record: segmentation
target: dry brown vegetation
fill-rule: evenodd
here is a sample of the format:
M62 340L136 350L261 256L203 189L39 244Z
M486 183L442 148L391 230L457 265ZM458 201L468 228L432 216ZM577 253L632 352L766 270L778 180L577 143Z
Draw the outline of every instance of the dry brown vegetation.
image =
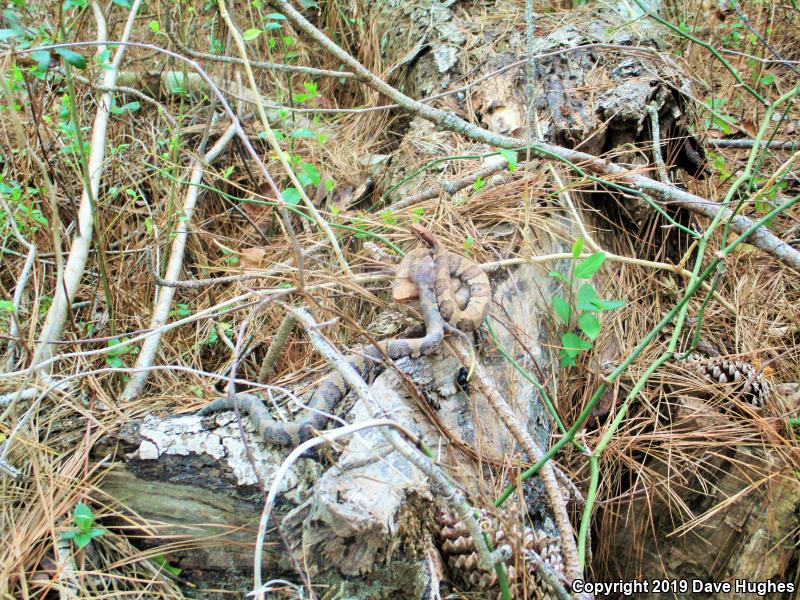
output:
M89 454L99 437L148 414L171 415L194 411L219 394L225 382L208 375L227 373L241 343L251 350L238 367L238 376L252 380L285 311L274 302L257 306L254 293L297 285L295 254L274 207L275 197L241 143L235 141L204 171L203 190L189 227L182 279L207 279L263 270L258 278L210 286L177 288L169 323L186 322L166 330L143 395L126 400L123 395L140 342L114 352L112 344L148 331L156 287L148 268L151 253L163 269L187 189L191 163L228 125L209 91L186 94L132 75L123 82L151 99L120 91L114 93L120 112L110 117L91 254L54 353L50 376L67 381L56 389L28 372L55 290L58 269L71 250L88 154L78 152L66 98L71 98L87 145L101 92L92 82L102 75L90 46L71 48L89 59L87 69L77 69L53 53L46 75L36 71L37 58L1 40L4 90L0 106L0 232L2 236L0 339L3 364L0 439L14 438L2 461L20 472L0 474L0 594L6 598L42 598L72 589L77 596L177 598L187 589L161 567L162 558L196 540L172 540L157 549L137 549L140 536L157 536L160 526L133 516L99 488L110 462ZM682 502L686 487L701 491L730 447L756 449L739 502L756 489L796 482L800 466L796 428L800 370L799 273L746 244L728 258L716 292L728 305L712 300L704 310L702 336L726 354L746 360L762 371L774 389L764 410L730 410L726 389L709 385L680 363L668 362L650 378L601 457L591 568L596 575L614 571L615 536L637 498L669 505L676 532L699 534L715 508L693 515ZM319 110L276 125L279 131L309 130L311 137L282 138L281 145L320 173L320 183L306 188L336 235L353 276L343 273L321 232L310 219L292 216L297 241L305 253L303 297L321 319L342 318L325 333L342 348L363 340L390 304L389 277L363 243L370 239L389 253L414 246L406 225L422 217L444 243L482 263L517 258L524 229L546 226L554 180L544 168L524 165L502 184L460 193L452 203L439 197L388 213L380 196L390 185L369 162L415 140L403 136L409 121L399 110L330 114ZM741 3L752 25L786 61L779 63L734 13L694 0L671 9L668 18L721 49L738 73L771 102L800 81L799 8L792 0ZM594 281L606 296L625 300L625 307L605 316L601 337L550 393L565 424L572 424L601 378L597 365L611 346L613 361L627 355L682 294L684 279L651 266L609 261ZM723 127L696 105L695 133L700 140L752 136L765 111L707 51L674 34L667 50L692 77L696 97L729 119ZM140 11L129 39L185 53L189 50L237 55L212 2L180 2L181 19L170 20L173 2L151 1ZM284 104L313 80L318 92L297 106L313 109L381 106L387 100L353 80L256 69L260 91L269 101ZM625 217L607 220L597 240L614 254L665 263L690 252L688 241L653 215L624 230ZM97 40L97 25L90 8L55 9L56 2L9 2L34 47L57 37L74 42ZM391 65L380 65L380 33L359 22L359 2L332 2L317 16L316 25L353 52L373 72L388 76ZM195 57L228 95L280 189L289 182L263 138L252 105L239 101L245 75L240 66ZM342 65L283 23L284 47L268 32L247 43L250 61L285 62L337 70ZM303 336L294 334L271 382L305 393L328 370ZM708 148L709 177L683 181L691 192L718 201L748 158L749 149ZM107 531L79 552L58 536L72 525L72 512L79 500L88 504ZM191 69L152 48L128 47L120 70L129 75ZM483 165L479 159L451 161L418 176L418 190L467 175ZM667 345L663 335L635 360L613 391L619 402ZM768 224L774 234L798 248L800 213L795 206ZM770 131L776 140L798 140L800 106L794 99ZM266 21L270 8L240 1L231 13L243 32ZM585 457L569 446L555 458L583 489L589 477ZM765 151L753 183L758 188L793 155L786 149ZM109 2L103 8L111 41L121 36L128 10ZM800 193L796 161L785 184L763 202L779 204ZM37 248L20 306L9 308L29 251L26 243ZM441 133L441 154L462 155L472 147L453 133ZM504 20L522 23L523 2L501 2ZM604 430L591 426L580 436L581 443L594 448ZM590 186L559 166L558 172L576 191ZM488 243L483 232L505 226L511 234ZM13 401L15 391L32 387L43 395ZM743 211L757 219L767 205L744 204ZM435 149L418 148L419 168ZM696 318L703 298L697 297L688 314ZM357 196L367 179L371 182L365 198ZM721 247L718 234L706 255ZM683 215L694 226L706 222Z

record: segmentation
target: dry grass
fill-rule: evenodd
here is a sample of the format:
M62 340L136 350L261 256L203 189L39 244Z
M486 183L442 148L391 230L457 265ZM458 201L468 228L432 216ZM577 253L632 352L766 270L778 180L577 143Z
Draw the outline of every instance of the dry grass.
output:
M84 597L181 597L181 591L151 559L199 541L178 540L154 550L137 549L138 536L155 538L160 525L130 515L98 488L106 466L88 455L100 436L144 415L191 412L218 394L214 381L195 373L161 370L153 373L143 398L118 404L125 375L107 372L78 377L71 393L50 393L17 439L8 461L22 470L22 479L0 478L0 522L4 536L0 557L0 594L6 598L45 598L56 592L59 533L71 525L71 513L79 499L89 503L110 532L77 555L69 583ZM595 534L595 573L613 570L613 533L643 506L669 506L676 531L701 533L703 522L714 513L692 514L685 503L686 493L707 490L723 469L731 448L752 450L749 492L800 470L798 443L786 421L798 411L776 392L762 413L726 411L724 390L711 389L678 363L669 362L651 378L603 456ZM61 352L73 354L55 363L57 375L90 373L111 365L105 357L84 354L107 345L107 340L147 329L155 291L144 250L160 245L162 264L184 191L189 161L196 154L208 106L169 95L159 99L183 127L197 126L194 134L167 133L166 123L150 105L111 119L109 153L97 223L110 278L111 306L104 299L96 253L69 316ZM19 183L15 217L25 237L38 246L39 258L19 314L22 356L15 367L26 366L53 291L56 262L52 232L19 207L37 209L52 223L71 224L82 187L58 120L62 83L44 83L28 75L16 93L29 150L20 153L8 111L0 111L3 181ZM483 263L518 256L526 216L521 196L532 202L531 228L546 228L553 213L550 176L535 162L501 184L456 196L462 204L436 199L387 216L353 209L337 212L321 207L328 221L374 233L405 249L414 245L405 225L422 213L434 232L451 248L462 249L470 238L472 258ZM771 383L797 383L800 370L797 324L800 282L795 274L748 247L728 260L718 291L736 307L735 316L712 302L705 313L702 334L727 353L767 367ZM292 252L269 208L243 200L267 199L255 169L233 145L223 159L208 169L204 183L214 191L203 195L191 228L184 275L202 278L237 273L254 250L261 266L292 262ZM651 268L616 263L603 269L599 285L606 297L625 298L627 307L608 315L595 349L553 391L562 420L572 423L600 379L590 366L610 344L624 357L671 306L683 282ZM363 158L395 150L405 124L394 114L371 112L331 117L323 126L332 134L325 144L297 138L292 151L332 180L342 196L369 176ZM222 336L237 336L249 306L168 331L156 362L223 374L234 359ZM694 79L696 98L724 98L725 112L748 130L763 112L707 54L674 37L672 48ZM387 307L387 282L313 292L323 319L341 312L346 321L366 327ZM654 220L624 233L616 221L607 223L603 244L618 254L659 261L688 245L673 231L665 236ZM252 282L177 291L175 317L219 306L251 287L277 287L292 280L288 269ZM330 10L321 24L372 69L381 73L378 31L343 18L347 11ZM797 36L779 23L798 16L789 5L747 3L744 7L759 32L771 28L771 42L787 60L800 60ZM239 368L239 376L256 379L260 360L283 315L277 305L260 308L246 333L256 349ZM321 362L301 336L293 337L274 379L279 386L299 383L307 369L322 371ZM322 79L316 107L369 106L383 101L365 87ZM747 151L718 151L723 167L704 180L686 181L692 192L720 199ZM733 64L751 81L776 76L762 92L773 100L798 79L790 69L737 58ZM15 242L3 215L0 293L10 299L24 260L24 250ZM476 151L451 134L441 134L437 148L419 146L408 136L397 154L424 162L426 153L464 154ZM195 2L193 16L180 23L179 34L194 42L220 36L217 23ZM306 261L307 285L329 282L339 277L325 251L311 252ZM464 159L415 179L417 189L468 174L482 163ZM346 258L356 273L376 267L353 232L340 230ZM43 193L24 190L42 185L31 151L44 159L57 189L58 215L51 214ZM283 100L303 87L304 76L275 77L261 73L267 95ZM620 399L666 345L662 338L638 358L618 387ZM131 48L126 64L137 62L153 70L180 68L164 57ZM92 88L76 82L81 124L89 125L97 108ZM300 64L338 69L320 50L295 42ZM724 23L696 31L726 47L737 16L728 14ZM583 456L567 450L559 461L580 483L589 478ZM772 231L788 240L800 238L796 211L776 220ZM333 341L348 347L364 333L355 327L336 327L328 332ZM137 39L154 39L147 27L170 3L159 2L139 21ZM701 2L694 2L677 12L674 19L705 24ZM795 104L775 139L795 138L800 116ZM314 249L320 234L296 220L300 246ZM254 59L281 60L263 37L251 45ZM72 28L71 39L94 39L89 14ZM30 403L20 403L0 426L5 437ZM787 154L771 153L761 168L762 179L777 168ZM258 22L258 12L250 4L235 16L241 24ZM223 81L232 75L227 64L207 64L208 72ZM588 431L581 442L593 448L603 428ZM0 392L15 391L20 380L1 379ZM27 17L32 24L48 12L44 2ZM697 109L699 135L708 114ZM514 235L491 235L499 227L508 227ZM764 52L743 40L741 51ZM687 409L686 398L702 399ZM499 15L483 15L489 24ZM689 314L697 315L698 299Z

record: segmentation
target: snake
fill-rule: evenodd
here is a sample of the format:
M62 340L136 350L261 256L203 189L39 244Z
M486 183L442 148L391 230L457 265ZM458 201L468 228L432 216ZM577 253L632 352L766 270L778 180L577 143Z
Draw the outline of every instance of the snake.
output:
M414 235L425 247L406 256L409 276L419 290L419 304L426 330L425 335L419 338L398 338L381 341L365 346L345 358L365 381L382 370L384 356L394 361L404 357L415 358L430 354L438 348L444 337L445 322L464 331L474 331L485 318L491 299L491 290L488 277L476 264L463 257L452 254L422 225L416 224L411 228ZM329 413L349 391L349 387L337 370L333 370L317 387L308 403L309 412L289 422L276 421L259 398L248 393L214 399L196 414L202 417L221 411L237 409L250 417L258 435L264 442L286 446L296 446L317 435L330 418ZM451 286L451 273L470 293L466 304L462 309Z

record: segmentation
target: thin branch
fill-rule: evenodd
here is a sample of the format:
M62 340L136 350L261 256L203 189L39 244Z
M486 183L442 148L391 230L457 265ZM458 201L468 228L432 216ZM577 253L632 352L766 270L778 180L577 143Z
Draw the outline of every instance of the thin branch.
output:
M456 341L449 346L464 365L473 365L473 382L522 449L528 454L528 459L538 461L544 454L542 450L516 418L511 409L481 365L473 360L465 345ZM544 486L560 535L566 573L569 580L582 579L582 570L578 557L575 539L567 510L567 503L558 484L552 464L547 462L540 471L540 478Z
M323 219L316 207L305 192L304 188L300 183L279 144L269 123L260 94L255 93L256 107L266 133L267 140L307 209L326 236L337 259L345 274L351 274L351 270L343 254L336 238L327 222ZM219 11L233 37L242 59L251 89L256 93L258 89L249 61L242 37L227 10L224 0L218 0ZM278 192L279 208L283 202Z
M191 221L201 188L200 186L206 165L213 162L224 150L237 133L236 124L231 124L207 153L200 159L195 159L181 214L177 220L165 275L166 279L173 279L178 277L182 268L186 242L188 235L188 226ZM157 329L168 320L176 288L172 287L163 287L158 290L157 298L150 323L150 328ZM136 368L145 368L153 364L160 344L161 334L156 334L145 340L136 361ZM122 393L122 401L131 401L140 396L149 375L149 371L143 371L129 379Z
M25 239L18 228L14 214L4 197L0 196L0 202L10 227L17 241L28 250L25 263L16 281L12 302L13 311L10 316L9 331L10 338L7 349L6 370L9 371L13 370L16 360L16 353L17 339L19 335L19 314L23 296L31 275L37 252L36 246Z
M705 140L705 145L720 148L750 149L757 145L765 148L774 149L779 149L794 150L800 148L800 142L796 141L781 140L767 141L760 141L745 139L719 139L709 138Z
M339 71L294 65L261 61L250 61L250 65L255 68L280 72L285 72L320 77L329 77L345 79L357 79L356 75L347 71ZM172 29L171 11L167 10L165 16L165 25L164 30L171 43L182 53L193 58L200 59L227 64L244 65L244 60L235 57L201 52L192 49L186 46Z
M776 59L778 63L783 65L797 75L800 75L800 70L793 65L791 61L786 60L762 35L758 30L754 28L735 0L729 0L730 6L732 6L738 17L747 28Z
M60 340L68 311L68 307L74 298L83 275L92 241L93 229L93 219L91 199L98 197L101 179L104 168L107 129L113 97L111 92L104 92L100 98L92 132L88 166L89 186L84 188L78 211L78 227L70 248L70 252L64 271L63 281L57 281L52 303L40 333L39 340L30 365L35 368L37 364L50 358L54 341ZM118 46L112 64L103 72L103 86L110 88L115 86L116 78L125 50L125 44ZM136 15L141 5L141 0L135 0L130 12L121 38L123 42L127 41L132 31ZM98 42L98 54L106 50L106 38L104 30ZM100 15L98 27L106 28Z
M583 152L544 143L537 143L531 149L533 153L548 160L557 160L569 165L583 175L585 170L598 176L608 176L622 182L631 188L630 192L647 194L664 202L685 208L695 213L713 219L720 213L723 219L730 220L732 230L739 233L749 230L753 223L751 219L734 213L728 209L695 195L632 172L618 165ZM339 60L348 65L371 87L401 105L404 109L429 121L442 128L464 135L473 140L508 149L520 150L520 140L512 137L496 134L468 122L451 112L432 107L408 97L375 75L311 24L285 0L272 0L273 4L297 27ZM762 226L752 233L748 243L765 251L800 272L800 251L793 248ZM611 183L606 180L598 183Z
M660 130L659 116L657 107L651 103L644 108L649 115L651 122L651 128L652 150L653 156L661 182L668 185L671 184L661 151Z
M385 438L398 452L428 477L436 493L451 506L458 518L464 520L472 538L483 568L490 569L507 557L507 549L501 549L491 552L487 546L475 517L475 511L467 502L462 491L455 487L433 462L416 448L411 446L394 432L382 431ZM319 332L318 325L305 308L286 307L304 327L312 344L328 363L337 370L345 381L355 393L373 419L379 418L383 411L379 401L374 397L370 388L350 364Z

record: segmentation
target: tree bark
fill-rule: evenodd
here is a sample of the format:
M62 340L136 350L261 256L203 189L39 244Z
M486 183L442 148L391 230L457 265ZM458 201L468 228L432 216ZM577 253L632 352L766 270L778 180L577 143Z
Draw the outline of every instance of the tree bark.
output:
M598 154L651 139L647 106L656 108L662 140L685 135L687 79L657 52L657 32L624 9L577 9L569 24L553 28L548 16L537 16L536 82L528 82L524 63L439 103L497 132L527 138L529 105L535 109L544 140ZM315 584L330 584L353 596L375 598L434 598L439 591L431 588L432 495L422 474L385 446L375 431L356 437L327 472L311 457L295 468L281 497L279 517L293 550ZM190 415L163 420L148 419L110 437L99 456L118 443L120 463L106 479L105 490L138 515L167 524L153 539L177 533L195 539L214 535L213 544L199 542L174 553L193 580L218 585L233 574L249 577L262 497L232 414L226 413L205 420ZM366 18L381 32L380 49L390 82L416 98L441 92L513 64L526 56L524 26L495 19L488 25L477 18L481 3L385 0L366 3ZM371 388L386 410L438 451L437 461L476 502L491 503L491 491L483 487L483 467L520 457L520 449L481 394L458 389L455 382L460 363L444 348L433 357L403 360L379 376ZM542 267L523 265L496 278L493 314L497 321L517 326L498 330L501 342L526 369L541 373L549 383L558 379L558 365L547 341L554 281L546 271L568 269L566 261ZM624 579L644 573L663 572L665 577L685 577L689 568L700 577L754 576L754 565L743 551L719 564L713 553L699 552L688 536L673 542L669 507L664 506L650 536L646 518L615 536L619 548L642 548L631 565L614 564L609 572ZM516 415L543 449L550 445L550 421L535 387L515 372L497 354L479 357L503 397L510 401ZM454 134L435 131L416 118L393 156L383 187L387 189L421 164L420 153L435 159L456 145ZM757 533L764 527L762 506L772 506L783 523L797 506L782 484L769 486L751 508L734 502L705 522L715 525L732 518L744 532ZM550 224L544 231L528 233L524 253L566 252L580 233L573 222L550 213ZM247 443L262 481L269 482L286 451L259 443L247 429ZM669 162L700 174L702 157L690 141L666 144L662 152ZM766 576L776 575L789 564L785 553L775 544L787 530L780 526L746 546L747 552L783 552ZM271 536L263 558L272 577L293 576L277 537ZM542 509L542 491L533 484L526 488L528 506L536 525L554 533L551 511ZM437 428L406 392L408 379L435 401ZM718 498L735 496L743 474L719 466ZM398 186L388 199L391 203L436 183L439 174ZM619 161L654 163L648 152L619 152ZM700 511L709 498L694 498L687 492L685 500L690 509ZM479 449L483 464L465 460L465 449ZM488 185L510 185L510 175L501 173L488 181ZM489 240L511 235L501 227L484 233ZM350 416L357 420L366 418L366 408L357 403ZM720 528L712 543L725 545L727 538ZM647 505L635 503L631 511L647 515ZM731 466L743 458L731 448ZM181 518L174 516L176 502L182 503ZM473 153L493 150L476 144ZM227 589L244 589L242 579ZM666 543L670 560L661 563ZM458 193L441 201L459 202Z

